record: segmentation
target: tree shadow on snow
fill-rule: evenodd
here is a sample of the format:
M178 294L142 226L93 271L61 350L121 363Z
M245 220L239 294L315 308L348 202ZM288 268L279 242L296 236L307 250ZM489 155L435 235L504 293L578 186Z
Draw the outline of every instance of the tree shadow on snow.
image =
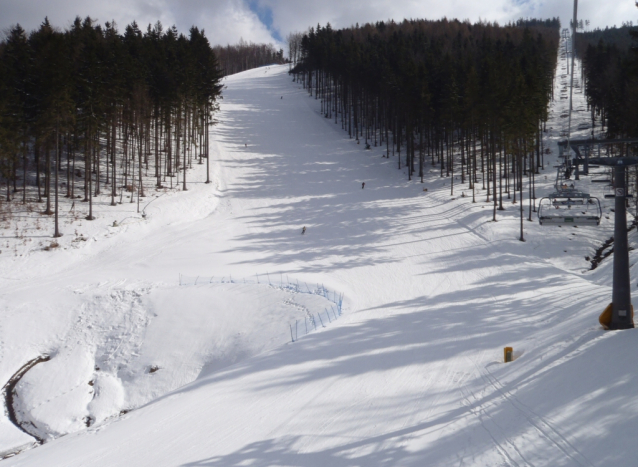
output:
M232 158L223 162L246 170L246 175L227 190L231 197L255 201L239 219L260 229L243 234L242 251L267 253L263 263L303 262L305 270L316 272L404 261L393 253L397 244L414 249L412 260L421 262L422 274L409 280L425 283L421 296L376 305L362 311L360 322L354 314L347 322L304 337L297 342L201 378L172 394L196 391L235 381L247 381L245 390L256 399L275 390L284 396L307 383L366 378L373 374L406 371L414 377L453 360L463 375L455 386L420 393L400 391L391 378L383 383L386 397L377 402L387 414L383 428L404 419L407 410L415 406L415 419L402 428L349 437L336 427L321 434L295 434L249 442L233 452L183 464L187 467L226 465L328 465L341 466L440 465L461 464L496 453L492 461L511 464L564 465L604 465L626 458L616 452L626 448L627 437L611 441L608 432L631 433L638 427L637 417L619 417L618 406L624 404L633 414L636 401L628 389L636 385L630 348L634 332L605 334L595 325L596 311L608 302L609 290L565 272L540 259L528 260L531 246L512 241L499 243L498 250L477 226L486 221L487 211L453 203L441 193L424 200L416 185L386 174L397 159L380 159L380 150L362 153L362 146L343 151L343 143L333 144L335 131L343 131L328 118L323 125L304 126L300 121L274 128L268 122L287 120L277 115L292 107L274 91L254 89L237 109L228 112L227 125L219 130L222 138L237 149ZM501 365L503 348L515 341L527 352L513 364ZM363 427L373 409L350 412ZM303 449L309 438L333 447ZM437 396L445 392L451 398L444 407L437 407ZM595 429L587 429L582 420L605 421ZM279 371L276 378L258 376L289 367L295 371ZM422 400L431 401L433 411L419 409ZM436 430L435 442L418 443ZM299 234L303 224L309 228L303 239ZM435 378L451 378L443 369ZM429 242L431 248L416 248L416 244ZM465 225L453 220L462 212ZM250 107L246 104L261 99L261 105ZM243 128L233 127L233 121L242 122ZM347 158L357 158L356 164L347 163ZM449 291L445 281L456 284Z

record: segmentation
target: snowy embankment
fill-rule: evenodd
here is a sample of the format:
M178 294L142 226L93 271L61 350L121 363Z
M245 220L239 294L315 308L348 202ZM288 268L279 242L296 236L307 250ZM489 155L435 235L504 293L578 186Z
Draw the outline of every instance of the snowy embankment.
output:
M50 361L36 366L23 376L17 385L13 405L18 419L28 433L46 441L96 424L143 405L164 394L196 379L198 375L217 370L290 341L289 322L305 318L312 311L321 312L332 303L318 294L302 294L263 284L224 283L193 286L115 287L78 293L77 313L71 327L61 336L49 336L51 341L39 352L51 357ZM68 292L59 305L50 307L50 314L60 314L60 308L72 301ZM20 329L20 323L12 320L5 324L13 329ZM4 446L6 451L16 447Z
M59 398L74 402L64 406L66 422L47 409L52 423L81 423L76 383L88 401L86 379L104 372L105 403L93 396L96 406L120 407L120 400L143 406L116 419L108 419L7 460L5 465L28 466L381 465L631 465L638 455L632 434L638 402L634 389L636 373L631 352L635 331L602 332L596 318L610 300L609 260L590 273L585 258L610 235L613 219L604 218L600 227L558 228L525 221L526 242L518 242L518 206L509 202L494 224L482 189L474 205L458 185L450 196L449 179L439 178L438 167L429 167L425 185L411 181L375 148L368 152L344 135L339 126L319 115L318 102L292 83L285 67L270 67L229 77L213 148L216 192L205 185L158 203L157 210L186 210L187 219L162 221L162 216L105 240L99 250L82 249L65 265L65 250L22 260L43 266L40 273L22 273L30 282L3 280L2 375L5 379L36 354L51 353L54 357L28 373L31 382L56 380L54 362L58 357L62 373ZM273 273L344 292L346 312L337 323L288 345L252 346L256 338L272 335L267 311L282 321L294 317L281 309L286 291L239 283L180 288L174 285L176 271L189 276L252 277ZM548 143L555 152L568 101L559 98L566 81L563 61L558 69ZM556 173L549 166L538 178L537 195L550 191ZM29 391L32 406L51 404L58 391ZM505 345L514 346L515 362L501 364ZM255 331L246 344L238 334L247 327ZM267 347L270 351L225 366ZM587 122L588 113L580 112L575 124ZM121 362L125 371L107 365L114 359ZM105 317L120 307L119 321ZM582 94L576 93L578 110L584 105ZM91 361L103 363L99 370L88 368Z

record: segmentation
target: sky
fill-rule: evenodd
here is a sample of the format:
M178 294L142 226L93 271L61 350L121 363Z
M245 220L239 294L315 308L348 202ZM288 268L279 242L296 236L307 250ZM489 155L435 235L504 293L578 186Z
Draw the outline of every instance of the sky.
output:
M573 0L317 0L86 0L0 0L0 32L18 23L28 31L38 27L46 16L54 26L64 29L68 27L76 15L83 17L89 16L101 23L114 20L121 30L134 20L143 28L159 20L166 26L174 25L185 34L193 24L203 29L212 44L235 44L241 39L258 43L270 43L285 49L285 38L291 32L307 30L311 26L330 24L335 28L348 27L355 24L392 19L396 21L413 18L439 19L443 17L460 19L496 21L502 24L523 17L560 17L564 25L568 24L573 8ZM633 0L579 0L579 19L590 19L590 28L618 25L630 21L638 24L638 11Z

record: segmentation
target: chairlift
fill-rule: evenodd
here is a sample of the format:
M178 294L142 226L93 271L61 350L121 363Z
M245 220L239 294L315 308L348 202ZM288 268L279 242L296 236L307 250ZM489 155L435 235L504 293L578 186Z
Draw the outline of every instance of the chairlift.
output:
M592 225L599 226L602 215L602 209L599 199L591 196L572 187L568 187L550 194L546 197L540 199L538 211L538 217L540 225L580 225L585 226Z

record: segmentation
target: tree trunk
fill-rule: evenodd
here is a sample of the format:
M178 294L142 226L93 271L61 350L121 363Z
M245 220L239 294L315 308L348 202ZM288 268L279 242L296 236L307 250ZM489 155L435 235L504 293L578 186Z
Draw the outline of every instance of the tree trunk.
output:
M56 121L56 153L55 176L55 203L54 207L55 211L54 216L54 221L55 227L54 238L57 238L61 236L59 229L58 217L59 207L58 203L59 189L59 182L58 175L60 162L59 139L59 118L57 123Z

